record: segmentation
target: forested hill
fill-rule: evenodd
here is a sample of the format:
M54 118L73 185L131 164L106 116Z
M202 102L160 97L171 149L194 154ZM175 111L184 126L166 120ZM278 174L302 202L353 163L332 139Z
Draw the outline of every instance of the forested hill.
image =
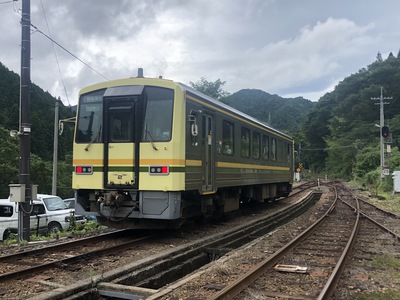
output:
M32 183L39 185L39 192L46 193L51 193L51 184L54 137L54 125L55 105L56 99L36 85L32 83L30 102L31 128L31 171ZM0 62L0 173L0 198L4 198L8 196L8 184L19 182L18 178L19 158L19 138L11 138L9 134L10 130L19 130L20 88L20 79L19 75L9 70ZM73 130L71 126L64 126L65 128L63 135L59 136L58 147L58 156L59 180L58 188L60 196L72 196L71 183L72 161L71 157L72 149ZM72 110L60 103L59 108L59 119L65 119L74 116Z
M44 91L36 85L32 83L31 88L31 97L30 104L32 132L31 152L47 160L51 160L53 155L54 110L56 98ZM0 63L0 125L6 129L14 129L18 130L19 123L20 89L20 79L19 75L7 69L4 65ZM73 132L67 129L66 134L60 138L60 157L62 157L72 150L72 142L70 143L72 136L65 136ZM59 119L64 119L74 116L72 110L60 103L59 108Z
M383 97L393 97L385 100L384 110L385 124L390 127L391 137L384 142L392 142L394 146L399 146L400 136L400 52L396 57L391 53L384 61L379 54L376 60L370 65L347 77L336 86L333 92L325 94L310 113L302 129L304 139L296 141L302 143L302 159L312 170L326 173L340 178L363 177L368 176L380 179L380 154L379 150L380 140L380 112L379 99L381 95L381 87L383 92ZM390 170L400 170L400 157L397 147L393 147L390 159Z
M247 114L252 116L261 121L268 123L275 128L292 134L298 132L306 119L309 112L314 107L316 103L301 97L293 98L283 98L277 95L272 95L261 90L253 89L242 89L223 100L229 105Z

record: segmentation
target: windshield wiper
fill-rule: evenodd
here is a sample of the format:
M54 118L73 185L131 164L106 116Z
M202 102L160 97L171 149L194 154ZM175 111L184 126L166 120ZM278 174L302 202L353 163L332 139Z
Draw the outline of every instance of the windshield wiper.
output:
M149 130L146 128L148 127L146 123L145 128L145 140L147 140L147 134L149 138L148 140L150 141L150 142L153 148L153 149L158 151L158 149L155 145L151 134Z
M100 140L101 131L102 127L100 125L99 131L97 135L94 135L94 136L87 146L86 146L84 150L87 151L89 150L89 148L95 141Z

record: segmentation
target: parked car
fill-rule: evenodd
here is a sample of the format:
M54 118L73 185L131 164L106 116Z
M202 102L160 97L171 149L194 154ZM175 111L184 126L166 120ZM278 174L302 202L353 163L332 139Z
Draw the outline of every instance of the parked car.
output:
M75 210L67 207L60 197L52 195L38 194L36 200L33 200L33 205L31 206L30 219L30 224L31 232L53 232L65 230L68 230L71 224L71 218L74 218L76 224L82 224L86 222L86 218L84 216L74 215ZM0 199L0 240L7 239L11 233L18 233L18 203L12 202L8 199Z
M63 199L63 201L67 206L69 208L75 208L75 198L65 198L67 199Z
M68 208L75 208L75 204L76 202L75 198L65 198L67 199L63 199L64 203L66 204ZM96 220L96 217L94 216L89 216L91 215L87 216L89 218L93 220Z

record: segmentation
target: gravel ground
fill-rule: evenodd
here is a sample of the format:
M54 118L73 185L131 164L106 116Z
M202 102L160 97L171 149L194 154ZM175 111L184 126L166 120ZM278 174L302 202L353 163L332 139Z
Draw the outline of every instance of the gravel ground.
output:
M287 224L241 248L226 255L202 268L201 271L188 275L185 284L176 283L176 287L172 288L173 284L169 286L173 290L161 299L177 299L181 300L194 299L206 299L217 290L229 283L285 244L293 237L304 230L310 224L319 218L322 212L326 211L327 205L333 197L327 187L320 187L324 192L319 202L309 211ZM292 202L305 195L305 192L294 199L279 201L269 206L268 210L261 209L256 213L234 218L228 218L222 222L211 224L205 224L201 227L189 224L180 230L173 233L168 233L158 245L151 249L152 254L163 251L168 247L174 247L213 234L217 233L254 219L260 215L271 214L288 203ZM392 279L376 271L373 276L373 282L380 284L374 286L374 291L388 291L398 284L399 277ZM15 298L7 296L6 299L28 299L26 292L32 285L26 282L18 282L15 288ZM124 260L123 256L117 261L111 261L102 265L102 270L114 269L130 262ZM264 297L261 290L248 290L244 299L273 299ZM21 251L24 247L4 246L0 248L0 255L16 251ZM63 278L58 278L57 282L66 282L71 283L80 276L73 276L69 273ZM47 286L40 283L34 283L37 292L48 289L51 284L51 278ZM85 270L87 276L93 276L97 271ZM39 244L31 244L26 247L42 247ZM399 259L399 253L393 253L393 249L392 254ZM353 298L357 299L380 299L378 298ZM400 298L380 298L384 299L400 299ZM368 291L368 283L364 290ZM62 240L52 242L60 243ZM358 293L358 289L353 290ZM396 269L398 274L400 270Z
M328 188L323 187L324 193L320 200L314 207L304 214L283 226L280 227L272 233L262 237L243 247L226 255L204 267L202 271L195 274L191 274L187 281L180 285L162 298L164 300L209 299L211 295L233 281L248 270L253 266L260 262L289 241L293 237L302 231L312 223L317 220L326 209L334 196L328 192ZM369 268L371 275L367 276L367 280L361 279L361 287L351 276L347 277L348 281L344 284L346 291L337 292L333 299L337 300L358 299L368 300L379 299L400 299L400 295L398 291L400 290L400 260L399 243L391 242L398 245L386 246L379 237L373 244L368 244L369 250L374 254L385 254L393 259L389 263L396 264L387 273L387 268L381 267ZM260 299L279 299L269 297L263 294L263 290L259 290L252 288L247 290L239 296L241 300ZM346 274L357 273L351 270L354 265L350 261L348 265L349 270Z
M296 199L292 198L260 206L256 212L238 216L229 216L218 222L200 224L187 224L181 230L164 232L155 242L150 243L144 242L139 249L128 250L122 255L115 255L110 252L110 259L100 259L94 262L90 261L85 265L81 263L77 269L72 271L65 269L61 272L56 269L47 270L36 276L32 276L27 280L12 280L4 283L0 283L0 297L10 299L26 299L39 294L64 285L72 285L77 281L86 279L123 266L155 254L162 253L171 248L177 247L182 244L192 242L201 238L225 231L231 228L250 221L261 216L269 215L280 209L284 206L296 201ZM23 247L2 245L0 251L0 255L4 255L22 251L33 248L40 248L45 245L61 243L79 237L77 236L46 242L35 242ZM132 231L132 236L135 236L135 231ZM93 232L89 235L97 234Z

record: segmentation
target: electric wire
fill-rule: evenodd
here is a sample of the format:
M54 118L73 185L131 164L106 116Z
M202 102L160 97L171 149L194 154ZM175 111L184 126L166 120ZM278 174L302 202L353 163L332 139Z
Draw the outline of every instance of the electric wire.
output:
M10 1L6 1L0 2L0 6L1 4L5 4L12 3L17 1L19 0L8 0Z
M96 70L77 56L64 47L49 36L42 31L36 26L31 23L30 22L31 26L35 29L35 32L39 32L40 33L50 40L55 44L72 56L79 61L96 73L108 81L111 80Z
M52 44L53 51L58 69L62 83L66 97L67 101L69 106L71 106L66 88L63 76L61 71L59 62L58 58L54 45L53 41ZM42 0L40 1L45 21L50 38L51 37L51 33L48 22L44 6Z

